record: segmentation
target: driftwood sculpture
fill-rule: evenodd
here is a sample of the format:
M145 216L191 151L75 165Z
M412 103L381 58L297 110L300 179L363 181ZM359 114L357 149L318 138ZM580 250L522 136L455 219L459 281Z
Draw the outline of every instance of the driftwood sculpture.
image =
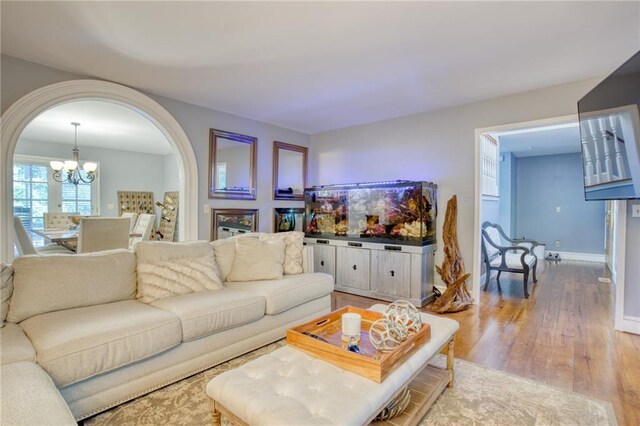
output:
M457 231L457 199L455 195L448 201L443 229L444 249L444 259L441 267L436 266L436 269L447 287L446 291L431 305L430 309L435 312L441 313L462 311L473 303L473 299L466 287L465 283L471 274L464 272L464 265L458 244Z

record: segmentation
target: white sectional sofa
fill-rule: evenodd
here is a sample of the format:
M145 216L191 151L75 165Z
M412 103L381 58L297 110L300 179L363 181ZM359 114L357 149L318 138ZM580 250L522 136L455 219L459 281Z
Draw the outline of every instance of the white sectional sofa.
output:
M282 338L289 327L329 312L331 307L330 294L333 290L333 277L313 271L312 249L304 246L302 273L286 275L279 279L224 283L219 289L190 292L162 298L144 304L141 298L141 254L136 252L119 250L83 255L40 256L34 255L17 258L11 266L3 265L2 278L3 326L0 330L2 405L0 424L38 424L44 407L52 412L47 423L70 424ZM159 281L169 276L178 284L189 283L185 273L197 276L198 266L188 262L202 254L203 247L213 247L210 243L199 242L194 246L175 244L171 250L185 250L181 260L162 259ZM41 397L24 397L30 392Z

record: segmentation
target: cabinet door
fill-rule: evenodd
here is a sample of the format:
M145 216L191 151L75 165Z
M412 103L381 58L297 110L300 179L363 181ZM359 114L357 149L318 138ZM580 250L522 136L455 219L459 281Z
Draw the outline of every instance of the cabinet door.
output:
M354 288L362 290L369 290L370 269L370 251L367 249L344 247L337 247L337 271L336 282L341 286Z
M372 272L372 286L371 290L374 292L401 298L410 298L410 275L411 255L407 253L398 253L386 251L371 250Z
M315 244L317 245L313 245L314 251L314 271L326 273L331 275L335 278L335 261L336 247L327 245Z

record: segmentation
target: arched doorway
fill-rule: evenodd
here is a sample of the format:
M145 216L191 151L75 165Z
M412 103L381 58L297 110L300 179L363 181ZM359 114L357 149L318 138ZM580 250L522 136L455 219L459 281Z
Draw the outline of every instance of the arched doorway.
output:
M181 239L186 240L197 239L198 226L197 203L197 194L198 182L196 158L189 140L181 126L166 109L149 97L133 89L114 83L95 80L72 80L43 87L27 94L6 110L2 117L0 162L2 181L0 185L0 232L3 237L0 246L0 260L9 262L13 256L14 233L13 228L13 177L12 170L13 158L17 142L25 127L36 117L43 112L53 107L67 102L85 99L101 100L116 103L136 111L154 123L170 143L178 161L178 171L180 182L180 203L181 217L179 233Z

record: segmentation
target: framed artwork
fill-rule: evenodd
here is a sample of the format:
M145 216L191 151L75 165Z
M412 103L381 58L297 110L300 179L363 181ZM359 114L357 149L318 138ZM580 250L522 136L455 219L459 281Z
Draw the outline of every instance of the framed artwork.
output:
M258 209L212 209L211 216L212 218L210 240L212 241L220 239L228 238L233 236L257 231L258 221Z
M274 208L274 232L278 232L299 231L304 232L304 218L305 208Z

